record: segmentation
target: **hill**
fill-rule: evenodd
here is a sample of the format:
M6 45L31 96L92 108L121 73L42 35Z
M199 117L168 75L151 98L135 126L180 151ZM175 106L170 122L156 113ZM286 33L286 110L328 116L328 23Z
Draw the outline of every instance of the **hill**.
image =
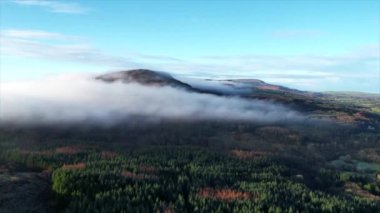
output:
M169 74L162 72L155 71L144 69L135 69L137 70L132 70L115 72L102 75L95 77L95 79L100 80L111 83L111 82L134 83L150 86L157 86L159 87L164 86L168 86L190 90L194 89L189 85L178 80L174 78Z
M170 90L171 94L181 95L186 100L194 96L201 97L200 107L189 115L197 116L204 107L204 102L211 99L218 100L211 110L217 111L220 105L236 101L245 103L242 111L258 102L263 103L260 116L268 116L268 111L276 109L281 105L303 114L307 118L296 122L257 122L246 120L190 120L163 120L151 123L142 123L133 115L114 125L106 126L87 124L67 124L15 126L0 125L0 196L0 212L209 212L380 212L380 115L370 109L378 103L376 97L359 95L314 93L269 84L257 79L198 80L194 81L179 80L168 74L147 70L130 70L102 75L95 78L96 84L89 84L103 89L107 87L119 89L124 86L128 89L141 88L158 97L144 96L159 100L174 98L166 95L160 97L161 91ZM177 114L189 106L181 104L175 106ZM91 109L98 115L104 109L91 105ZM145 107L145 103L152 100L145 98L141 107ZM223 111L223 116L231 116L229 111ZM112 87L115 82L124 83ZM97 87L95 95L100 94ZM127 103L130 98L123 98ZM152 101L146 107L151 107Z
M283 86L270 84L258 79L227 79L223 80L203 79L196 79L179 80L168 73L144 69L131 70L109 73L95 77L95 79L110 83L114 82L131 83L137 83L145 86L162 87L166 86L184 90L189 92L229 97L238 97L250 100L264 100L284 105L316 118L327 118L336 120L343 123L356 123L365 127L374 127L377 129L377 122L380 118L376 104L378 103L375 95L370 94L364 95L365 94L337 93L322 93L303 91L289 88ZM351 99L351 103L346 101Z

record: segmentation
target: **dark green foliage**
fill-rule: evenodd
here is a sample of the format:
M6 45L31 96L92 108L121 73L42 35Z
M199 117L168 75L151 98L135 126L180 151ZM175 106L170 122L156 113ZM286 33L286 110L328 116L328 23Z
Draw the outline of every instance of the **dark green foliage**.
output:
M87 168L81 169L56 168L52 175L52 189L63 203L67 212L152 212L169 210L179 212L208 212L212 211L233 212L312 212L316 211L335 212L375 212L378 207L375 203L361 199L336 196L325 192L312 190L301 181L294 179L289 169L278 160L269 158L249 159L241 160L226 154L211 152L205 149L197 148L162 147L150 150L130 152L107 159L102 159L100 155L95 152L79 155L51 155L52 162L61 157L62 162L70 163L85 162ZM254 196L248 199L233 199L225 200L221 198L203 197L199 192L207 187L217 190L231 189L237 192L249 193ZM46 164L44 159L26 157L26 164L29 160L33 166L42 166ZM326 171L322 171L318 177L322 179L334 179L335 176ZM6 157L16 160L16 151L10 151Z
M362 149L376 157L376 152L369 149L379 146L379 134L361 131L351 126L342 126L323 123L308 125L285 125L270 126L241 123L206 123L172 123L141 128L133 127L117 127L109 129L80 128L76 129L54 129L15 130L0 132L0 165L18 165L12 172L32 171L39 172L46 170L50 171L51 191L54 195L47 202L51 202L54 211L79 212L317 212L380 212L380 203L373 198L379 195L379 184L374 177L374 172L359 171L354 163L359 161L352 160L343 165L331 164L342 156L354 156ZM368 194L347 191L347 186L354 186ZM233 150L240 150L237 155Z

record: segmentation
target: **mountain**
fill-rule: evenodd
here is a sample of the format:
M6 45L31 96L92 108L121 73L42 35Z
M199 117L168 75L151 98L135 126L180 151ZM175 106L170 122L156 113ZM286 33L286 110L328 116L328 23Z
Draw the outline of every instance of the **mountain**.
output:
M157 87L167 86L184 89L190 91L200 93L206 93L225 96L234 95L244 96L245 95L251 94L256 91L262 91L290 93L304 94L307 92L296 90L281 86L269 84L263 81L256 79L230 79L226 80L198 79L198 83L188 83L175 78L168 73L144 69L136 69L132 70L120 71L105 74L95 77L95 79L111 83L119 81L125 83L136 83L148 86L159 86Z
M314 117L329 117L344 123L361 122L365 122L364 126L371 125L378 126L369 121L377 121L380 117L378 113L379 108L372 104L377 101L363 99L368 96L357 97L353 99L330 93L322 93L303 91L277 85L270 84L258 79L228 79L224 80L204 79L176 79L168 73L144 69L134 69L125 71L113 72L95 77L96 80L100 80L109 83L115 82L130 83L136 83L147 86L161 87L166 86L184 90L195 93L208 94L220 96L237 97L248 99L256 99L265 100L285 105L301 112L306 113Z
M136 69L134 70L122 71L110 73L98 76L94 79L101 80L107 82L113 82L120 81L124 83L136 83L144 85L153 86L168 86L190 90L194 90L191 86L178 80L174 78L169 74L162 72L155 71L144 69Z
M105 74L95 77L95 79L110 83L114 82L131 83L136 83L147 86L153 86L160 87L167 86L182 89L191 92L216 95L221 96L238 96L238 97L269 100L287 104L294 104L299 103L303 104L314 101L318 93L307 92L289 88L282 86L270 84L258 79L228 79L224 80L202 79L185 79L179 80L175 78L168 73L144 69L135 69L133 70L122 71ZM307 108L309 107L314 108L310 106L302 108Z

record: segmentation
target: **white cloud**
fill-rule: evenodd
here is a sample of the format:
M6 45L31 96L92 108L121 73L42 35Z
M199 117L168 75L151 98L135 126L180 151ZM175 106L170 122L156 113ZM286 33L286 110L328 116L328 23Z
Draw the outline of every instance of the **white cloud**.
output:
M161 64L182 62L178 58L160 55L142 54L143 53L125 51L125 55L121 56L108 54L98 49L86 41L86 38L58 33L39 30L11 29L0 30L0 53L5 56L8 55L27 58L33 58L66 62L75 62L93 65L103 65L114 70L120 69L141 68L147 65L156 63Z
M68 62L75 62L110 66L111 67L129 67L131 68L137 66L134 62L123 57L115 56L104 53L90 44L82 41L82 39L76 36L70 36L58 33L36 30L18 30L13 29L9 30L2 30L0 33L0 50L2 55L9 55L21 57L25 57L59 61Z
M9 55L24 58L36 58L48 61L73 62L90 65L102 65L104 71L139 68L167 71L181 76L224 79L229 78L256 78L272 83L276 83L302 90L310 89L315 91L328 89L332 87L342 90L351 90L377 92L380 81L380 45L376 44L367 45L339 55L299 55L277 56L255 54L245 55L205 56L186 60L173 57L147 54L126 51L123 56L107 54L88 43L85 38L57 33L38 30L26 30L8 29L0 32L0 50L2 55ZM365 87L361 86L363 81L367 82ZM348 80L351 84L345 84Z
M55 13L60 13L79 14L83 14L89 11L88 10L88 9L83 7L80 5L74 2L61 1L45 0L12 0L13 3L24 6L34 6L43 8Z
M350 90L380 92L378 86L380 83L380 46L373 43L373 45L364 46L351 51L337 55L304 55L282 56L258 55L243 55L221 56L207 56L200 58L188 69L185 65L181 66L176 63L175 67L180 70L191 73L191 70L204 71L199 74L211 78L257 78L271 83L275 83L303 90L311 89L315 91L325 90L333 87L342 90ZM365 88L358 82L368 82ZM343 82L351 82L351 84L346 84Z
M179 120L183 121L214 120L260 122L300 121L304 118L296 112L277 104L263 101L221 97L212 95L193 93L170 87L155 87L143 86L138 84L106 83L87 78L70 76L53 79L45 79L26 82L4 83L2 87L2 100L0 104L0 121L4 124L25 124L29 125L44 124L64 124L88 122L101 125L111 125L122 121L133 122L155 122L163 120Z
M69 36L58 33L50 32L39 30L26 30L10 29L6 29L8 30L4 30L0 31L0 37L16 38L23 39L45 39L62 40L66 40L70 39L75 38L77 38L73 36Z

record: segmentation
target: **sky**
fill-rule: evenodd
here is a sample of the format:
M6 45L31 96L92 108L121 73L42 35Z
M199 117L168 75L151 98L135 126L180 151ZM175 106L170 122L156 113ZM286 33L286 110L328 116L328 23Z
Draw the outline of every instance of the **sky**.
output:
M287 1L214 1L210 0L202 1L167 0L149 1L94 0L60 1L36 0L0 0L0 77L3 82L32 80L55 75L87 73L100 73L139 68L165 71L180 77L211 78L221 79L236 78L253 78L276 84L303 90L318 91L354 91L380 93L380 1L370 0L303 1L299 0Z

